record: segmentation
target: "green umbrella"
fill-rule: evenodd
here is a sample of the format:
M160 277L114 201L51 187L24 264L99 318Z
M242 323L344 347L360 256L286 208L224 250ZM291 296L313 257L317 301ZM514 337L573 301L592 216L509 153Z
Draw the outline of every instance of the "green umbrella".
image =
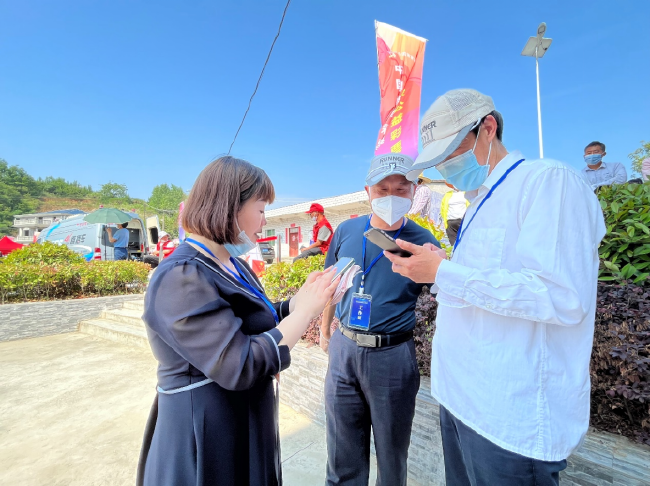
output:
M111 223L126 223L132 220L132 216L122 211L115 208L101 208L88 214L83 218L85 222L94 223L102 223L106 224Z
M115 208L101 208L83 217L84 221L91 223L107 224L114 223L126 223L132 220L132 216L122 211ZM104 245L104 259L106 259L106 248ZM104 231L104 227L102 227L102 231Z

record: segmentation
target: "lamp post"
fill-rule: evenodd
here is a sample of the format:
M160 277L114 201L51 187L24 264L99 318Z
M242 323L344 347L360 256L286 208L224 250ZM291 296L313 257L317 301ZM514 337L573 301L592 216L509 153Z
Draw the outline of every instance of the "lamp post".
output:
M536 61L537 94L538 132L539 130L539 142L540 158L543 158L543 146L542 133L541 110L540 93L539 80L539 67L538 60L543 57L546 52L551 45L552 39L543 37L546 30L546 24L542 21L537 30L537 36L533 37L530 37L521 54L524 56L535 57Z

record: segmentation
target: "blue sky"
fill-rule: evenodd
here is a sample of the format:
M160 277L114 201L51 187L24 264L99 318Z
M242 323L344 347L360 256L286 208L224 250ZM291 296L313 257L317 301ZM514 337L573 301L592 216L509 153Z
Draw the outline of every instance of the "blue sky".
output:
M583 147L594 139L607 143L607 161L621 161L629 168L628 154L650 137L650 29L650 1L464 1L376 1L293 0L260 88L232 153L266 169L274 182L280 205L361 190L380 126L374 19L386 22L428 39L424 66L422 112L441 94L450 89L470 86L492 96L505 119L504 142L509 149L521 149L528 158L538 157L535 73L534 60L519 55L526 41L544 20L553 44L540 64L545 157L557 158L581 169ZM156 184L173 183L189 190L201 169L217 155L227 152L267 54L285 4L283 0L234 1L28 0L0 0L0 157L36 176L59 176L98 188L107 180L127 184L131 196L147 198Z

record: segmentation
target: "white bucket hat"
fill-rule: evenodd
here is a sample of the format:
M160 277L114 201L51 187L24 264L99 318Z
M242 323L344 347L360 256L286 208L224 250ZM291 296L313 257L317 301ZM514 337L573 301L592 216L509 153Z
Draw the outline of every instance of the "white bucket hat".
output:
M458 89L449 91L437 99L427 111L422 119L420 127L423 150L419 155L408 173L407 178L412 181L416 181L420 173L424 170L439 164L455 151L470 131L477 126L481 119L495 110L492 98L472 89Z

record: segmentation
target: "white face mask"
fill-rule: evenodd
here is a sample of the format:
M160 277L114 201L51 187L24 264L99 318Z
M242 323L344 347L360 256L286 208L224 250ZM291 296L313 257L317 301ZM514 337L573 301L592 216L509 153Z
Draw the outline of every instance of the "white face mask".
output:
M372 212L389 225L391 226L401 219L408 212L411 207L412 203L411 199L391 195L371 200Z
M256 246L256 243L253 243L245 232L240 228L237 219L236 222L237 228L241 231L238 235L238 239L240 243L234 244L227 243L223 245L232 257L237 257L246 254Z
M311 218L313 222L317 222L318 221L318 217L315 216Z

